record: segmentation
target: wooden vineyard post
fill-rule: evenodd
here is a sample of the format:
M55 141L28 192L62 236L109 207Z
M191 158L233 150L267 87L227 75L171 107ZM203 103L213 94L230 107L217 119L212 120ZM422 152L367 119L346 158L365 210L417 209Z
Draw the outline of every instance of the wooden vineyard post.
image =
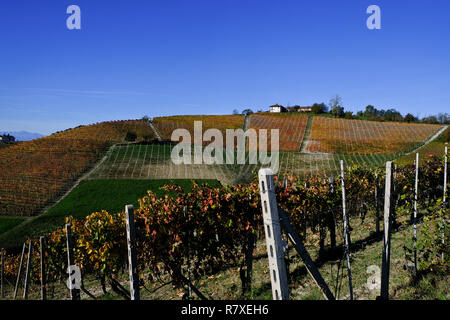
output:
M344 233L344 247L347 263L347 265L349 284L350 300L353 300L353 292L352 283L351 270L350 257L349 236L350 238L348 227L348 219L346 213L346 202L345 193L344 170L344 163L342 159L340 162L341 170L342 192L343 217Z
M65 227L66 231L67 256L68 260L68 284L72 284L72 276L71 272L74 265L73 250L73 241L71 229L71 225L66 223ZM80 289L79 289L72 285L69 285L70 295L71 300L80 300Z
M275 195L275 188L272 171L268 168L259 170L259 185L261 197L264 225L269 262L269 269L272 287L272 295L274 300L289 300L289 292L287 279L286 268L284 257L283 246L280 223Z
M45 237L41 236L40 239L40 264L41 284L41 300L46 300L46 282L45 263L45 247L46 241Z
M380 299L386 300L389 299L389 279L390 257L391 224L391 211L393 208L393 178L392 171L393 163L390 161L386 163L386 172L385 191L384 214L384 225L383 244L382 265L381 282L381 286Z
M419 168L419 153L416 153L415 168L415 185L414 202L414 206L413 227L413 240L414 260L414 272L417 272L417 210L418 190Z
M32 241L33 240L29 239L29 245L27 261L27 266L25 276L24 286L23 299L27 299L28 297L28 293L30 280L30 276L32 257Z
M16 283L14 292L13 299L16 299L17 294L19 285L22 268L23 264L23 260L25 252L26 246L26 241L23 245L23 247L20 261L19 266L19 268Z
M2 247L1 252L1 298L4 298L4 250Z
M134 220L133 205L128 205L125 207L126 215L126 228L127 236L128 258L129 273L130 287L130 294L131 300L140 300L139 283L139 279L137 271L137 261L136 248L135 227Z
M448 160L448 146L445 146L444 170L444 176L443 197L443 202L442 207L443 205L443 210L442 223L443 223L442 228L441 241L444 248L445 242L445 234L446 212L447 206L446 202L447 184L447 176L448 164L447 166ZM442 252L442 260L444 260L444 252Z

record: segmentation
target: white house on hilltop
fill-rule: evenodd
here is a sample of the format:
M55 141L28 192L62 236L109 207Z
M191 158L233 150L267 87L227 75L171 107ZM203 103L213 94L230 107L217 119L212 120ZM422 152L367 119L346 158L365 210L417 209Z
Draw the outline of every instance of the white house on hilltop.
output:
M288 110L285 107L277 104L276 105L270 106L270 112L273 113L278 113L285 112Z

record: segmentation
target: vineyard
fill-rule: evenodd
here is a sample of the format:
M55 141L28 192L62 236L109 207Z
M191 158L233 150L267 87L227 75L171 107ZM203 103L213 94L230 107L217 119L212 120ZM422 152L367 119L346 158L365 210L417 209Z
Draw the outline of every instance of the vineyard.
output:
M193 138L194 136L194 121L202 121L202 133L209 129L214 128L220 130L224 138L226 135L226 129L243 129L244 120L244 116L240 115L200 115L198 116L179 116L161 117L157 117L152 120L153 125L155 126L163 139L167 141L171 141L172 132L176 129L182 128L188 130Z
M169 139L174 128L186 128L193 135L194 120L202 121L202 131L215 127L225 135L225 129L244 129L244 115L227 116L180 116L155 118L150 123L148 119L104 122L58 132L50 136L0 149L0 216L30 217L40 213L64 195L81 176L88 180L109 179L214 179L225 185L248 182L259 168L258 164L197 164L187 164L175 165L170 158L174 146L173 142L157 139ZM346 166L358 165L376 168L403 155L413 147L417 147L438 130L440 126L336 119L298 114L277 114L257 113L248 117L250 129L269 129L269 147L270 143L270 129L278 129L280 133L279 174L281 178L290 175L300 176L328 175L337 173L340 159L344 161ZM208 142L204 142L203 152ZM306 129L310 122L311 130Z
M215 275L228 269L235 270L234 277L241 280L242 295L250 293L252 286L252 267L255 262L254 254L263 233L261 204L258 182L243 185L216 187L194 184L190 192L185 192L177 185L164 185L165 195L159 196L150 191L139 202L134 221L136 230L137 270L142 289L151 284L165 285L169 282L177 292L194 287L197 296L204 298L201 286ZM316 263L323 263L342 255L342 185L340 175L330 179L319 176L304 178L291 176L276 182L276 198L280 206L287 214L298 235L307 246L317 248ZM118 214L102 211L93 213L84 219L67 218L66 222L70 224L74 241L73 254L74 263L80 267L83 277L95 277L105 294L107 287L120 297L129 299L129 293L119 280L127 268L127 245L125 211ZM450 231L448 227L449 211L442 203L444 174L443 159L429 156L419 170L420 192L417 198L419 204L418 255L420 273L438 272L448 276L450 257ZM381 243L380 232L385 174L381 168L375 170L354 166L345 171L345 190L353 250L357 251L369 243ZM395 168L392 227L402 237L404 265L410 265L412 248L411 243L412 235L406 230L413 221L411 216L414 205L415 165ZM66 279L67 261L66 230L59 229L46 235L45 253L46 279L49 292L53 292L58 280ZM9 284L15 283L21 259L19 254L7 254L5 261L5 278ZM30 283L36 286L40 283L39 254L39 242L33 239L31 243L35 254L30 267ZM295 281L295 271L290 283L292 291L299 290L302 286ZM287 256L286 261L296 262L294 258ZM87 296L94 297L85 287ZM362 267L353 264L353 270ZM445 230L443 239L440 230Z
M298 114L255 114L250 116L250 128L259 132L260 129L266 129L268 138L268 150L270 150L270 129L278 129L280 138L279 143L279 150L284 151L299 151L304 135L308 118L308 115Z
M294 174L299 176L321 174L329 174L338 172L339 161L343 160L347 166L354 165L376 167L382 166L387 161L391 161L424 144L432 135L440 132L441 127L434 125L423 125L399 123L386 123L369 121L347 120L313 116L308 119L307 115L295 113L291 114L280 114L258 113L249 116L249 128L257 130L262 129L268 129L268 145L270 151L270 129L278 129L280 136L280 175ZM94 177L107 178L113 176L120 177L157 178L163 178L167 176L178 179L199 177L218 180L225 184L247 181L251 176L250 172L259 170L259 165L224 165L220 166L208 165L183 165L174 166L168 157L173 147L168 145L163 147L149 146L145 149L140 147L129 150L130 146L123 146L118 157L110 157L106 163L108 167L102 172L97 172ZM175 117L155 118L153 122L160 132L167 129L166 134L162 134L167 140L174 128L181 127L187 128L192 133L194 120L201 120L202 116L177 116ZM332 137L339 146L339 152L329 149L318 149L319 143L316 136ZM213 117L224 117L224 122L219 127L223 134L224 128L241 128L243 117L237 118L226 118L231 116L209 116ZM361 150L369 149L371 144L377 147L377 152L356 151L357 144ZM203 126L203 131L213 125L210 119L203 117L207 120ZM317 123L330 123L330 127L317 128ZM307 129L309 120L312 124L310 134ZM171 125L162 126L162 122ZM362 129L362 134L357 132Z
M412 150L420 146L423 141L433 135L441 127L437 125L397 123L391 122L385 123L372 121L340 119L325 117L314 117L312 127L310 141L306 149L310 152L343 153L341 154L398 154Z
M101 152L107 147L107 143L96 140L80 139L66 139L42 138L28 143L24 143L5 149L0 150L0 178L2 182L0 189L0 215L32 215L66 187L83 172L92 163L97 160Z
M75 128L60 132L44 138L22 143L0 150L0 178L2 182L0 186L0 215L31 216L36 214L44 207L57 197L94 164L112 143L124 141L127 132L133 131L137 133L141 139L153 139L152 131L145 122L136 120L132 121L124 121L108 122Z
M123 142L127 132L132 132L136 134L138 139L141 140L150 141L155 139L154 133L148 125L148 123L144 120L123 120L119 121L111 121L98 123L85 126L80 126L76 128L67 130L53 134L51 137L66 139L83 139L96 140L113 143L118 142Z
M135 221L137 230L139 276L142 282L150 287L171 283L175 291L164 289L165 295L175 297L188 286L187 280L209 287L210 278L218 274L227 274L234 286L241 287L241 291L230 288L221 291L238 298L252 294L252 283L267 287L266 260L253 260L254 255L265 255L259 189L254 178L260 164L174 164L170 157L175 143L168 141L174 128L185 128L193 135L193 121L202 121L202 131L215 127L225 135L225 129L244 129L244 116L234 116L179 116L137 120L104 122L58 132L50 136L0 149L0 240L8 246L5 275L8 283L13 284L20 262L17 245L28 236L46 235L45 259L48 267L46 276L56 299L68 294L59 281L66 277L67 262L64 229L59 229L66 215L73 230L75 263L94 287L99 283L103 294L108 290L124 298L129 297L126 287L127 254L124 213L115 214L128 203L136 203ZM435 258L444 252L447 256L448 247L436 243L439 225L443 175L441 156L444 142L448 142L448 128L430 125L347 120L297 114L258 114L248 116L248 129L269 129L269 147L271 129L280 129L280 169L278 175L277 200L320 266L339 256L343 245L339 164L341 159L348 170L346 174L347 210L354 243L370 243L376 249L380 242L380 212L383 196L383 167L385 162L397 159L404 165L396 170L396 233L409 232L414 178L413 158L407 153L420 147L421 161L420 184L421 226L429 250L423 245L421 269L446 270L448 261ZM83 176L80 186L92 186L89 196L117 200L112 208L104 204L93 207L97 200L78 192L78 187L64 196L67 200L52 208L53 204ZM209 185L195 184L187 190L169 182L160 193L149 187L156 179L210 180ZM35 254L30 272L30 286L36 288L40 282L39 265L39 242L35 239L32 244ZM396 253L398 261L410 260L410 237L402 235ZM296 275L302 267L302 261L294 254L288 267ZM133 188L133 197L122 195L120 188ZM292 292L303 292L296 281L291 280ZM260 289L259 298L267 296L267 290ZM252 281L253 262L258 276ZM303 284L305 280L302 273L295 278ZM148 195L135 201L142 194L139 189ZM45 230L58 229L49 234ZM42 214L44 207L51 209Z

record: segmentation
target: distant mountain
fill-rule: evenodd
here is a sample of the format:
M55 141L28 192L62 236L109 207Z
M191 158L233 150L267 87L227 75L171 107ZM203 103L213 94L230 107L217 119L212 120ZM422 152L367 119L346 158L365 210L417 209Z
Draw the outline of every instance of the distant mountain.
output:
M16 141L27 141L37 139L43 137L44 137L44 135L37 133L33 133L25 131L14 132L0 131L0 135L7 134L9 134L15 137Z

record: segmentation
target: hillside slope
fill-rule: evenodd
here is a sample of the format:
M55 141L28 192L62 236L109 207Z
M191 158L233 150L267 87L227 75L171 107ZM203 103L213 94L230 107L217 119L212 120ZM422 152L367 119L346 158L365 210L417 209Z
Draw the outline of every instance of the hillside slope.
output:
M107 122L86 126L82 126L56 133L46 137L22 143L0 150L0 203L0 215L32 216L36 214L51 201L63 193L68 188L98 160L111 144L124 141L127 132L133 132L137 134L137 139L152 139L153 135L151 130L145 122L138 120Z

